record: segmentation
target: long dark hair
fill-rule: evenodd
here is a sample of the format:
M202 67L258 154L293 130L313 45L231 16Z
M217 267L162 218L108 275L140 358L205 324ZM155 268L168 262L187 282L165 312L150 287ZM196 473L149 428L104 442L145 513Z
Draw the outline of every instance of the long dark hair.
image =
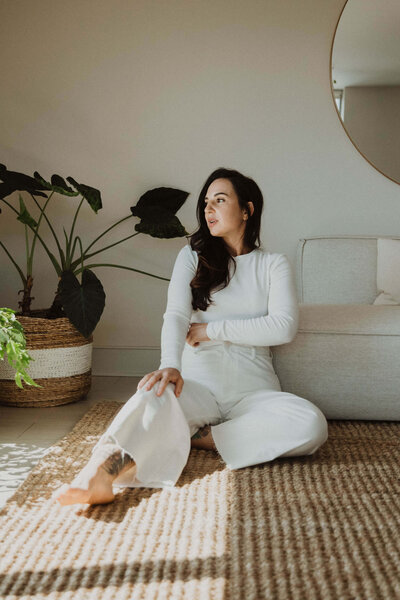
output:
M222 289L227 286L236 269L236 262L228 250L222 237L213 237L210 232L205 217L205 197L209 186L215 179L224 178L230 180L238 198L240 208L250 210L247 204L250 200L254 206L254 210L252 216L249 211L244 235L244 246L252 250L260 247L260 232L261 216L263 208L263 197L260 189L254 180L235 170L219 167L207 179L199 195L196 212L198 223L198 229L188 237L191 248L197 252L199 261L196 274L190 283L192 291L192 306L194 310L199 309L205 311L212 302L210 292ZM230 263L234 263L234 270L231 276L229 267Z

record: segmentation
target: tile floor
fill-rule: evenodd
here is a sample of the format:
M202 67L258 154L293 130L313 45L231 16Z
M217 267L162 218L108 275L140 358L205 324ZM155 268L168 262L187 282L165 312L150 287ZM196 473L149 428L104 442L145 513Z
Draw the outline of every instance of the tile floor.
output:
M91 389L86 399L74 403L48 408L28 408L0 406L0 508L27 476L33 467L45 453L47 449L70 431L81 417L88 411L91 406L100 400L115 400L125 402L135 393L137 385L142 377L113 377L93 376Z

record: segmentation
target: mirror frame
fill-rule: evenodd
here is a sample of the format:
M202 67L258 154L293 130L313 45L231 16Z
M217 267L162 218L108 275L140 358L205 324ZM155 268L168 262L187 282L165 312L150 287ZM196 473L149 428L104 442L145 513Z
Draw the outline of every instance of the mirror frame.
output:
M346 128L342 119L335 100L333 84L332 67L333 48L337 30L343 13L347 5L350 0L346 0L338 18L333 34L330 53L329 70L329 78L330 82L331 94L334 106L339 120L345 132L355 148L372 167L387 178L392 181L398 185L400 185L400 181L395 180L390 176L385 173L370 161L366 155L364 154L353 140L349 132Z

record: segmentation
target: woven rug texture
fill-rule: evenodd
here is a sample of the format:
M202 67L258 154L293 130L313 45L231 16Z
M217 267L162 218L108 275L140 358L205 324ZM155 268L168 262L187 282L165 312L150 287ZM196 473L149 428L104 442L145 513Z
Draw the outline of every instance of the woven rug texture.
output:
M230 471L216 452L192 449L186 466L174 489L119 488L114 502L107 505L74 505L62 507L51 499L51 495L62 483L71 481L88 460L93 446L121 407L119 402L99 402L90 409L67 436L51 447L0 512L0 597L7 600L44 599L148 600L153 599L198 600L381 600L400 599L400 423L376 421L329 421L329 439L312 456L284 457L256 466Z

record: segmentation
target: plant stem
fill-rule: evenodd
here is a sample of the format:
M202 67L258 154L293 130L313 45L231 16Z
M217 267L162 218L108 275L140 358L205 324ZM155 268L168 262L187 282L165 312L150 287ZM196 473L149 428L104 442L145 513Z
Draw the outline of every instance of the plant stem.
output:
M0 241L1 245L17 269L21 277L23 284L23 289L18 291L18 295L23 291L23 297L22 302L18 302L18 304L21 309L22 315L26 316L30 314L30 306L33 299L31 296L31 291L33 284L33 279L32 274L29 269L29 247L27 230L27 226L25 224L26 251L27 249L27 274L25 278L25 276L20 268L14 260L2 242Z
M140 270L120 265L112 264L90 264L92 265L87 265L83 268L87 269L97 267L112 267L124 269L148 275L155 278L167 281L170 281L170 279L154 275L150 273ZM75 275L79 274L83 269L79 269L79 270L74 272Z
M133 217L134 215L131 214L126 217L123 218L115 223L107 229L99 236L85 249L84 253L86 256L86 252L102 237L109 231L120 223L128 219Z
M29 248L28 231L27 226L25 223L25 235L26 249L27 269L27 276L32 275L32 255L31 257L29 252Z
M32 275L28 274L26 283L23 290L23 297L22 302L17 303L20 306L22 315L25 316L30 316L30 308L31 302L35 298L31 297L31 292L33 284L33 279Z
M68 261L67 268L70 268L70 261L72 260L72 256L69 255L69 251L75 226L75 225L79 211L84 200L84 199L83 195L80 203L75 213L70 233L69 240L67 248L67 255L68 253L67 259Z
M16 268L22 280L24 286L25 286L27 281L25 276L23 272L16 262L15 261L3 243L0 240L0 245L1 245L8 256Z
M79 236L76 237L76 238L78 241L80 246L81 254L80 259L81 257L81 267L80 272L83 272L84 268L84 259L83 248L81 240Z
M51 231L52 232L60 254L62 268L65 269L65 256L57 237L55 232L45 212L47 205L54 193L53 189L45 204L43 210L35 197L31 193L31 196L41 212L36 229L36 233L39 228L40 222L43 216L46 220ZM32 249L32 256L36 240L36 235L33 240Z
M36 232L39 228L40 223L43 216L49 200L51 199L52 194L48 197L45 204L43 210L40 206L33 195L31 194L32 197L34 201L35 201L41 212L37 225L36 230ZM35 246L37 236L35 235L32 246L32 251L31 253L33 258L34 245ZM45 218L47 218L46 215Z
M73 270L75 267L80 261L80 259L78 259L72 263L72 260L75 253L75 247L78 239L76 236L72 245L72 249L70 251L68 267L68 269L73 271Z
M135 236L140 234L142 232L137 232L135 233L130 235L120 240L101 249L97 251L87 255L84 252L84 258L85 260L112 247L121 243ZM71 270L75 270L73 269L79 264L80 260L80 259L75 260L70 266Z
M59 264L54 256L50 251L45 243L41 237L34 228L30 225L28 225L30 228L35 234L39 240L42 244L50 259L56 271L59 276L61 275L62 270ZM19 212L8 202L3 198L1 200L4 202L19 216Z

